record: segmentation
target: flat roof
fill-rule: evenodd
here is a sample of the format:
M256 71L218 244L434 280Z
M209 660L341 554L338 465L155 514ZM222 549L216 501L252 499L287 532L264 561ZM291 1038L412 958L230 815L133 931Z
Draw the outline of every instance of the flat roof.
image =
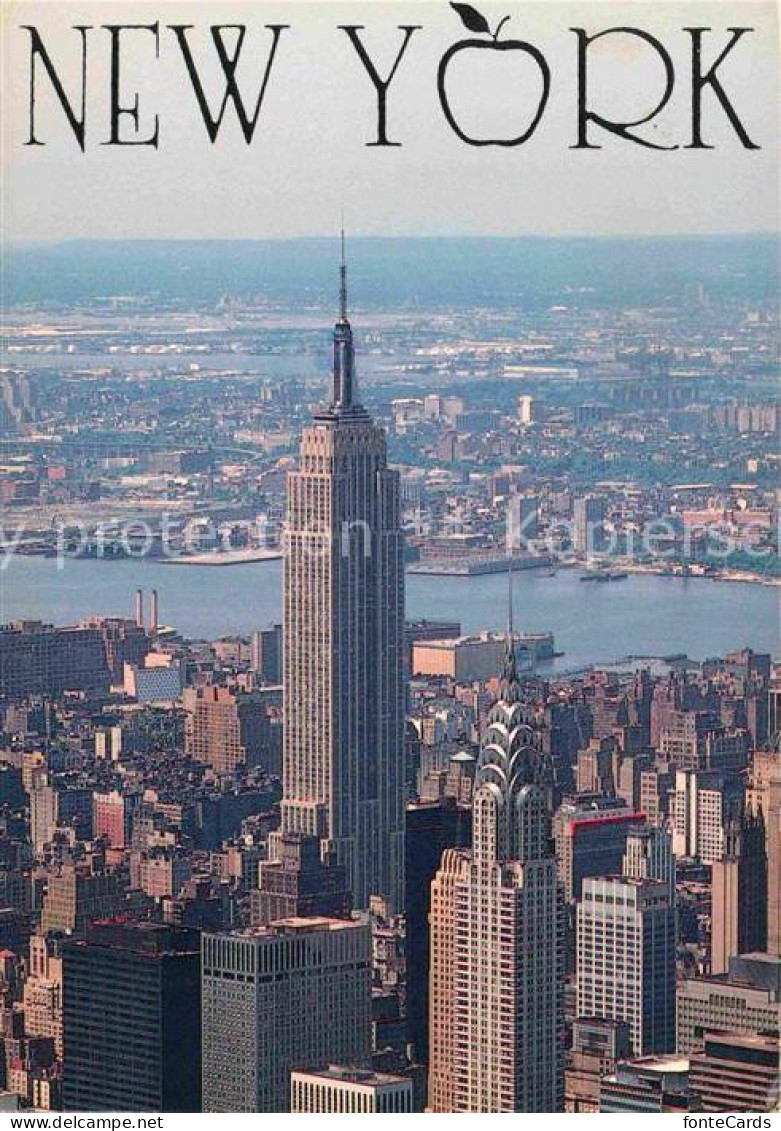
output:
M413 640L413 649L440 649L452 650L460 646L475 644L489 645L506 644L507 638L507 632L494 632L446 638ZM553 638L553 632L527 632L519 633L515 632L513 636L515 642L532 641L544 641Z
M334 1065L330 1065L326 1068L318 1069L295 1069L291 1071L291 1076L333 1080L331 1081L360 1085L369 1087L376 1086L413 1084L409 1077L390 1074L357 1067L350 1067Z
M285 930L302 932L306 931L323 930L335 931L366 926L357 919L341 919L316 916L310 917L292 916L287 918L278 919L266 925L242 929L234 931L210 931L204 933L211 937L220 936L249 939L254 938L273 938Z

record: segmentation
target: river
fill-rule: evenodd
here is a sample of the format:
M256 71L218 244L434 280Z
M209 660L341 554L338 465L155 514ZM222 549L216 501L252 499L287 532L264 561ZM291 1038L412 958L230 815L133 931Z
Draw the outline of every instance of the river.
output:
M778 590L760 585L642 575L607 584L581 584L579 570L564 569L549 577L544 570L518 571L515 582L515 621L518 631L552 631L562 655L554 664L561 671L635 655L664 655L681 652L699 660L747 645L759 651L779 651ZM220 567L172 566L153 561L66 560L59 570L55 559L16 556L0 574L0 622L25 617L66 625L90 614L132 614L136 587L159 590L161 620L188 636L213 639L226 634L245 634L280 618L280 561ZM459 619L466 633L502 629L506 621L507 575L456 577L410 575L407 580L407 617Z

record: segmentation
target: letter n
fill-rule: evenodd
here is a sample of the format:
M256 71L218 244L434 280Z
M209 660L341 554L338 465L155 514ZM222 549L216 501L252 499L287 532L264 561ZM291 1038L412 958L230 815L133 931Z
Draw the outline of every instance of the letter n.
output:
M30 34L31 43L30 50L29 138L25 145L46 145L35 136L36 70L36 61L40 59L82 152L85 150L86 103L87 53L87 41L86 32L91 29L91 25L77 25L72 28L80 33L82 41L81 79L81 109L78 117L66 93L36 26L22 25Z

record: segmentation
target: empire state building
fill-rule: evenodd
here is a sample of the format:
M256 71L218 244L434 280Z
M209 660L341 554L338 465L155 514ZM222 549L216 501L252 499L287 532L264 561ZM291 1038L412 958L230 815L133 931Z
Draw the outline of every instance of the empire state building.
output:
M333 386L331 403L315 413L302 438L299 470L288 475L284 567L284 728L282 830L313 834L346 867L356 907L365 908L372 894L384 895L395 912L403 908L404 775L403 764L405 697L402 661L404 618L404 581L398 474L388 468L385 433L356 399L353 333L347 316L346 271L342 254L339 318L333 331Z

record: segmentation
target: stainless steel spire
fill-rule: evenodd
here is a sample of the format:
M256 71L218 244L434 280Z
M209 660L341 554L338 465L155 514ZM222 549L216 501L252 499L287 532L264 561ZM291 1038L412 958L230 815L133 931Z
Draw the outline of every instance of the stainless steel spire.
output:
M514 594L513 588L514 574L513 563L510 559L508 574L508 617L507 640L504 666L501 683L501 691L502 697L505 701L516 702L520 701L520 687L515 650L513 614Z

